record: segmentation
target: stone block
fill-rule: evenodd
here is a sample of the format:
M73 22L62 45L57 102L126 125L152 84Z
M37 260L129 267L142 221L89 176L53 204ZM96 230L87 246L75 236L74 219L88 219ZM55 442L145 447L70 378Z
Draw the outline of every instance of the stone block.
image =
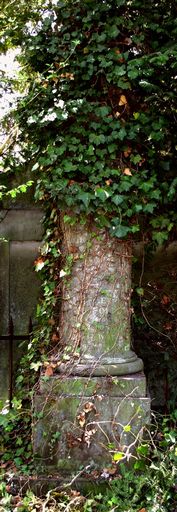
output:
M150 417L150 400L146 396L144 375L140 374L131 378L123 377L117 379L111 378L110 383L103 378L80 379L69 377L63 380L58 376L40 384L39 394L35 398L35 417L33 433L33 440L34 452L38 459L38 467L40 471L46 471L67 475L87 466L93 469L100 469L113 462L114 453L122 452L124 459L129 459L129 455L135 447L138 437L142 437L143 426L149 423ZM88 385L85 384L88 379Z
M39 246L38 242L24 241L26 242L11 242L10 247L10 313L14 322L15 334L27 334L29 322L29 318L35 316L36 305L38 299L40 282L38 277L34 270L34 261L37 255Z
M11 314L14 324L14 335L24 335L28 334L29 319L31 315L34 320L36 307L39 294L40 281L37 275L34 271L34 261L37 255L39 245L37 241L33 242L32 241L18 242L13 241L9 242L0 242L0 336L8 335L9 327L9 318ZM1 339L0 344L0 400L5 400L8 398L9 376L9 341ZM28 350L24 341L23 348L20 348L21 342L14 340L13 347L13 364L14 376L17 363L22 355L22 352Z
M9 320L9 243L1 241L0 242L0 335L6 334L7 332Z
M42 231L43 233L42 224L42 218L43 214L40 209L35 208L33 209L5 210L1 210L0 236L0 237L4 237L8 240L25 241L33 240L34 241L40 241L42 237Z

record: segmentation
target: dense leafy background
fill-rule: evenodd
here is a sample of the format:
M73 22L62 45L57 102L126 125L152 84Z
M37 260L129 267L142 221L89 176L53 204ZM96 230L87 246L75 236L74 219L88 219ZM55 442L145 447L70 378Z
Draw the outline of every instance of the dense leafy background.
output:
M176 99L177 52L176 45L177 27L176 2L159 0L155 3L135 0L100 1L97 5L92 0L78 1L50 3L38 13L38 19L26 24L21 34L22 55L21 60L33 75L28 91L19 106L16 119L21 131L20 135L23 157L27 164L32 162L32 170L38 177L37 198L46 201L56 201L60 209L69 210L83 216L93 216L100 227L108 227L111 233L120 238L139 231L161 243L174 231L176 220L176 196L177 180L175 164L176 158L176 138L175 131L177 106ZM8 158L6 164L12 166Z

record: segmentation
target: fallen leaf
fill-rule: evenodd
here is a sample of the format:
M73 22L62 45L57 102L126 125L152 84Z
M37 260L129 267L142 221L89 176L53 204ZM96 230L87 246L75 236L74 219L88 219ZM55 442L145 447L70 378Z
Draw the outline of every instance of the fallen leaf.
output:
M127 104L127 100L125 96L126 95L121 95L120 98L119 102L119 106L123 106Z
M66 435L67 440L67 444L69 448L72 448L78 446L81 442L81 438L76 438L72 433L68 432Z
M71 490L71 494L73 497L77 496L75 497L80 496L81 496L80 492L75 490Z
M95 406L92 402L88 402L84 405L84 409L83 409L86 414L94 410L96 413L96 409Z
M83 428L85 424L85 412L81 412L77 417L77 418L79 422L80 427Z
M128 176L132 176L132 174L129 168L125 168L123 172L123 174Z
M71 80L74 80L74 75L71 73L65 72L67 73L61 73L60 76L62 78L67 78Z
M123 63L124 62L124 58L123 57L121 54L121 51L119 49L115 49L115 53L118 57L118 62ZM119 57L120 54L121 56Z
M169 323L164 324L163 327L164 329L168 331L168 330L172 330L172 326L173 328L172 323L169 322Z
M52 341L53 343L57 343L59 340L59 338L57 334L55 332L52 336Z
M54 376L53 375L53 370L52 366L47 366L46 370L45 371L45 376L48 377Z
M109 185L113 182L112 179L109 179L105 181L106 185L109 186L111 186Z
M128 37L127 36L124 40L124 43L128 45L130 45L132 43L132 39Z
M48 320L49 325L53 325L52 326L55 324L55 320L52 318Z
M161 302L161 304L166 305L168 305L170 301L170 299L167 295L163 295Z
M97 432L97 429L95 428L88 430L85 431L84 436L84 440L88 447L89 449L93 435Z
M131 147L127 147L124 151L124 156L127 157L131 154L132 150L132 148Z

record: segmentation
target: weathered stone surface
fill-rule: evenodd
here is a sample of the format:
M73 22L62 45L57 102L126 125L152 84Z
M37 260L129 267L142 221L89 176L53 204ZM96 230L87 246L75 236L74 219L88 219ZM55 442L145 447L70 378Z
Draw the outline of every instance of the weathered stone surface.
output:
M39 292L40 282L38 277L34 270L34 261L38 253L39 242L19 242L12 241L10 242L0 242L0 336L8 335L9 319L11 314L14 324L14 334L28 334L29 317L34 319ZM9 345L8 340L0 340L0 399L5 400L8 398L9 376ZM17 362L22 354L22 349L19 348L20 340L18 342L14 341L13 346L13 352L14 372ZM24 344L23 350L27 350Z
M7 333L8 329L9 309L9 243L0 241L0 246L0 335ZM0 400L3 400L7 398L8 386L8 342L5 340L1 340L0 343Z
M60 338L62 344L69 346L74 350L80 349L81 357L79 363L72 366L71 372L76 375L114 375L134 373L142 370L143 366L142 362L130 349L130 340L131 334L130 325L131 309L130 305L131 293L131 244L110 237L107 230L97 230L93 223L85 225L78 224L70 225L61 219L61 227L63 235L62 248L63 260L65 255L72 257L72 263L68 279L63 279L60 326ZM65 372L65 367L60 366L60 370Z
M9 260L9 243L1 241L0 242L0 335L5 334L8 328L9 318Z
M8 375L8 342L5 340L1 340L0 343L0 400L4 402L8 397L9 378Z
M41 210L35 208L33 209L25 209L5 210L1 210L0 213L1 222L0 223L0 237L4 237L8 240L21 241L29 241L31 240L36 241L40 241L42 237L42 217L43 215Z
M115 377L111 376L103 377L94 377L90 378L82 377L72 377L64 376L61 378L55 376L46 381L44 377L40 379L40 393L52 396L65 396L69 393L70 395L81 396L83 395L88 397L99 393L104 393L104 395L109 395L110 397L119 396L119 397L132 395L136 398L146 396L147 391L146 386L146 379L143 373Z
M39 245L38 242L11 242L10 247L10 313L14 322L15 334L26 334L28 331L29 320L30 316L34 319L37 301L39 294L39 288L40 282L38 277L34 270L34 261L37 254Z
M76 380L71 377L62 382L59 378L52 379L52 384L48 383L48 394L47 390L47 383L43 383L39 394L35 399L35 412L41 416L35 423L33 435L35 455L39 456L39 467L45 471L46 467L50 471L66 474L76 471L82 466L84 467L90 465L91 468L102 468L113 461L113 454L120 451L125 454L125 461L128 457L128 454L132 452L138 437L142 435L142 427L149 422L149 415L150 407L149 398L140 397L141 391L145 389L144 376L140 374L137 380L135 376L129 380L125 378L116 379L117 383L112 384L99 379L94 378L94 382L88 383L88 388L85 384L86 379L82 378ZM116 387L119 394L116 397ZM60 390L60 396L56 393Z

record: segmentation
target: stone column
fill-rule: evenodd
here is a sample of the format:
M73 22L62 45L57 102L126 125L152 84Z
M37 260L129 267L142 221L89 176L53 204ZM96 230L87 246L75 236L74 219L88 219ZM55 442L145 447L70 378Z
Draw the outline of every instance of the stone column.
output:
M71 225L64 223L62 218L61 223L63 235L62 254L66 256L63 260L64 268L61 272L62 278L62 294L60 340L62 345L70 346L74 352L80 350L80 360L78 364L72 364L72 373L76 375L120 375L138 372L143 369L143 363L130 348L131 336L130 322L131 312L131 265L132 257L131 242L121 241L110 236L106 230L98 231L92 223L85 225L77 224ZM68 277L65 273L65 265L67 273L67 255L71 257L70 264L71 266Z
M115 467L115 460L129 460L138 438L142 436L142 428L149 420L150 402L146 395L146 380L142 371L143 363L130 348L130 339L131 335L130 324L131 309L130 305L131 289L131 243L111 238L106 230L98 231L93 223L69 225L61 216L61 226L63 237L62 245L61 292L60 333L59 353L55 355L59 372L48 378L41 378L38 392L34 401L37 421L34 425L33 433L34 449L42 468L48 467L48 471L69 477L82 468L86 471L94 469L101 475L104 467Z

